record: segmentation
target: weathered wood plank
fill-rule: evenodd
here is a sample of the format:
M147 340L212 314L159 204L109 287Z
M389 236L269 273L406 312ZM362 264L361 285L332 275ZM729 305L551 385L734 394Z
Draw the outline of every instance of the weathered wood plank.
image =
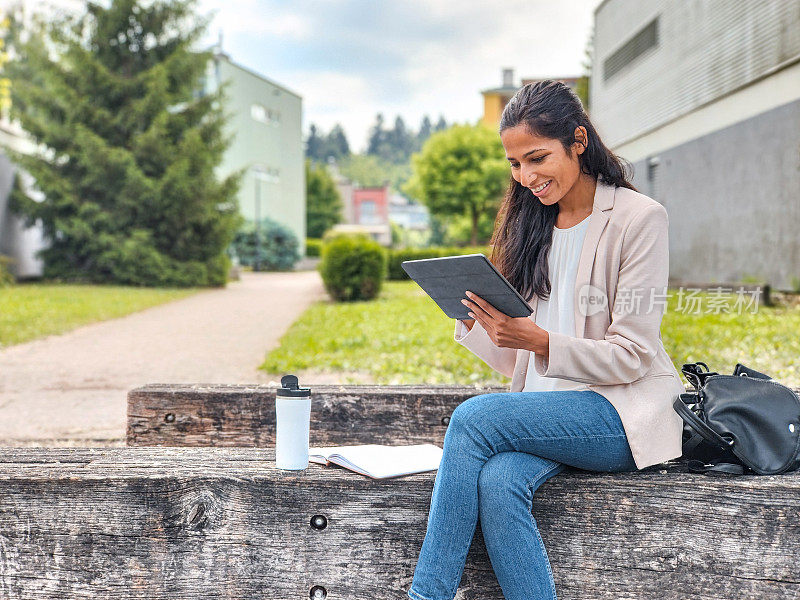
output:
M52 598L186 598L287 599L309 598L312 586L324 586L327 599L404 599L425 531L435 472L376 482L340 468L315 465L298 472L276 470L272 448L161 448L0 448L0 598L6 600ZM569 470L548 480L535 494L533 512L548 550L561 600L645 600L797 599L800 595L800 579L795 565L800 552L800 473L778 476L713 477L651 468L636 473L598 474ZM502 599L478 526L457 599ZM311 527L314 515L326 517L325 529Z
M151 384L131 390L128 395L127 442L129 446L227 446L261 447L274 446L275 430L275 387L259 385L206 385ZM312 403L310 441L311 446L369 443L442 443L452 411L463 401L478 394L509 391L504 387L486 388L438 385L405 385L383 386L359 385L321 385L312 387Z
M249 446L262 447L274 445L275 431L275 387L263 385L193 385L153 384L133 389L128 393L127 444L131 446ZM312 405L310 437L310 445L339 445L365 443L396 443L399 439L409 444L442 442L450 415L457 405L472 396L484 393L508 391L505 387L485 388L439 385L407 385L385 386L361 385L317 385L312 387Z

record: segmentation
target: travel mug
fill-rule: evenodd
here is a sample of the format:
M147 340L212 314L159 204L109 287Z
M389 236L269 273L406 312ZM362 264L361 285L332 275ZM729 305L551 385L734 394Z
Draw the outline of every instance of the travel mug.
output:
M277 389L275 402L276 414L276 421L275 462L277 468L291 470L302 470L308 468L309 460L308 456L311 400L309 388L300 388L297 377L293 375L284 375L281 380L282 387Z

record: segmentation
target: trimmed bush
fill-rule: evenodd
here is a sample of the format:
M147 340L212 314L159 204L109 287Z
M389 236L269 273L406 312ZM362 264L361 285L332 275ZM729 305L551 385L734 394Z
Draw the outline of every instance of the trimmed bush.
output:
M0 288L5 287L12 285L16 282L15 277L11 273L8 267L14 260L9 257L4 255L0 255Z
M387 278L390 280L409 280L408 276L402 268L401 263L407 260L413 260L470 254L481 253L488 257L490 256L490 249L484 246L470 247L460 247L434 246L436 247L399 249L390 251L388 262L388 273Z
M317 238L306 238L306 257L320 257L321 253L322 244L322 240Z
M269 218L261 220L259 263L259 269L265 271L288 271L293 269L295 264L301 259L299 248L299 240L292 230L286 226ZM242 266L254 267L256 263L257 244L255 223L249 223L236 234L233 243L233 248L237 255Z
M318 268L328 293L335 301L371 300L379 295L386 272L387 257L385 249L375 241L364 235L340 235L332 238L322 246L321 261Z

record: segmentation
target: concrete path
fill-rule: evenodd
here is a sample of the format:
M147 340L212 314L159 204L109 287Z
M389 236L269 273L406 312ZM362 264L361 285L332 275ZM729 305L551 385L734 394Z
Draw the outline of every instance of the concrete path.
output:
M240 281L230 282L226 288L204 291L187 298L144 310L124 317L85 326L62 335L53 336L0 350L0 445L124 445L126 424L126 394L132 388L149 383L269 383L271 378L257 368L288 328L313 301L327 297L319 273L313 270L281 273L243 273Z

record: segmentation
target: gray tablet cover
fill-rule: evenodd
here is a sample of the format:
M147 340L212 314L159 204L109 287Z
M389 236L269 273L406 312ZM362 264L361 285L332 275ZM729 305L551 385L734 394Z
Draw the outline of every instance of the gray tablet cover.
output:
M466 320L471 318L467 313L471 310L460 301L467 298L465 293L467 289L485 300L503 313L511 317L525 317L531 314L532 310L526 301L483 254L464 255L406 261L400 263L404 270L436 303L450 318Z

